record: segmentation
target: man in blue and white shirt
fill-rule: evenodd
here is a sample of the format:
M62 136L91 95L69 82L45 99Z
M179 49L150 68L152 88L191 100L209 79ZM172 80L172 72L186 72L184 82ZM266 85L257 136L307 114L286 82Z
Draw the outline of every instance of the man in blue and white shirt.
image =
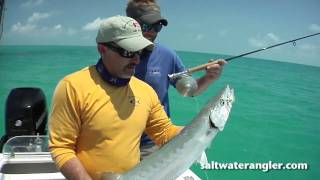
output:
M175 82L169 80L168 75L184 71L185 67L180 58L175 52L175 51L164 46L158 43L154 43L154 48L150 51L145 51L140 57L140 64L136 68L135 76L140 79L148 83L156 92L168 116L170 117L170 113L168 93L169 85L175 86ZM168 21L161 16L160 8L155 0L129 0L126 10L126 14L139 22L143 32L144 37L153 42L154 42L159 32L161 31L162 27L168 25ZM223 60L218 60L216 64L206 67L206 74L202 77L196 80L198 86L196 90L192 95L198 95L208 88L209 85L219 78L222 71L222 67L227 62ZM140 148L142 157L147 156L158 148L145 134L142 138Z

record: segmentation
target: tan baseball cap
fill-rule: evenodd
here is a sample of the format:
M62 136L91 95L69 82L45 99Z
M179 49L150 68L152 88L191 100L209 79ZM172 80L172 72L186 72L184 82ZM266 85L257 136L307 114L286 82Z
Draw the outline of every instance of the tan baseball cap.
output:
M153 43L147 39L143 37L143 35L139 23L135 20L129 17L123 16L115 16L109 18L102 22L99 29L97 34L96 41L98 43L103 43L112 42L116 44L125 50L133 52L141 50L147 47L148 47L148 49L153 47Z

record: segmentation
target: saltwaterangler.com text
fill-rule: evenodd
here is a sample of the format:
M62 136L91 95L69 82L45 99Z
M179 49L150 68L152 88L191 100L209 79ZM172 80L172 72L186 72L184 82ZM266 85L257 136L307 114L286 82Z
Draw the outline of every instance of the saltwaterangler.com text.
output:
M203 164L201 164L201 169L204 170L262 170L263 172L267 172L271 170L307 170L308 168L308 164L306 163L276 163L271 161L264 163L244 163L240 162L224 163L219 162L211 161L211 163Z

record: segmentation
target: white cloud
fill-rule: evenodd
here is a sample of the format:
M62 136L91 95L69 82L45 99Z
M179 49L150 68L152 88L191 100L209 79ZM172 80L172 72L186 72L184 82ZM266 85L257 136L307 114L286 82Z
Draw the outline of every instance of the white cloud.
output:
M41 5L44 1L45 0L30 0L20 5L23 7L32 7Z
M39 35L51 36L60 35L67 35L71 36L77 33L77 31L71 28L65 28L61 25L60 24L56 25L52 27L43 27L38 29L36 33Z
M248 40L250 44L251 45L255 47L262 47L273 44L274 43L278 43L280 40L280 38L276 35L273 33L269 33L267 34L262 37L261 36L259 37L253 37L248 39L250 40Z
M29 33L35 30L36 29L36 25L30 24L26 24L24 25L19 22L18 23L13 25L12 27L12 31L17 33L24 34Z
M52 16L52 13L44 13L34 12L27 20L27 22L25 23L18 22L11 27L11 31L16 34L21 34L31 36L54 36L63 34L68 35L73 35L77 33L77 31L72 28L64 28L61 24L57 24L50 27L45 26L41 26L38 22L41 20L46 19Z
M77 31L76 30L72 28L68 28L67 30L66 28L66 34L71 35L73 35L77 33Z
M312 24L309 26L309 30L316 32L320 32L320 25L316 24Z
M268 33L267 36L269 38L273 41L275 42L279 42L279 38L274 34L272 33Z
M98 29L100 25L105 19L102 19L99 17L97 18L93 21L88 23L82 27L83 30L90 31L96 30Z
M48 13L41 13L35 12L32 14L33 15L29 17L27 21L29 22L27 23L35 23L39 21L40 20L48 18L52 15Z
M62 28L63 27L59 24L60 25L55 25L54 28L56 30L61 30Z
M51 27L41 26L39 26L34 24L26 23L28 24L23 24L19 22L12 26L11 30L13 33L31 36L50 36L63 35L63 34L72 36L73 35L77 33L77 31L72 28L65 28L60 24L55 25Z

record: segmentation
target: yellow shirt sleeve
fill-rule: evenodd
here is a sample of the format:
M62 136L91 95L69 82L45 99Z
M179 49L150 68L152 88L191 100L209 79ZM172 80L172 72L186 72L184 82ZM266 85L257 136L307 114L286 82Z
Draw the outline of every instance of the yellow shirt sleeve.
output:
M76 91L66 80L59 81L59 83L54 93L53 99L52 110L50 117L49 125L51 130L49 136L49 147L51 151L53 158L57 164L58 168L61 168L63 164L74 157L76 157L75 150L76 139L79 133L81 124L79 114L78 100L75 98L79 97L75 95Z
M179 134L182 129L183 128L179 126L175 126L167 115L162 105L161 104L155 91L151 91L150 94L151 94L152 102L151 110L149 118L147 122L146 129L145 131L147 134L156 144L161 146L178 134Z

